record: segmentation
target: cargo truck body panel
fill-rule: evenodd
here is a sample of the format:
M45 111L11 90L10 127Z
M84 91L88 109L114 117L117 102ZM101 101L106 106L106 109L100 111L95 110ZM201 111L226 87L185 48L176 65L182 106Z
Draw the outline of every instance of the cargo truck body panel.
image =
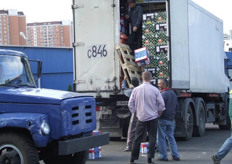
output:
M192 135L199 136L203 136L205 132L205 123L210 123L218 124L220 129L230 129L230 122L228 115L228 102L229 80L225 73L225 65L223 47L223 22L218 18L190 0L154 0L142 2L137 4L143 7L143 32L142 41L143 46L147 48L150 54L150 65L145 65L144 70L152 73L153 81L157 83L158 79L167 78L170 82L170 87L176 91L178 97L179 107L176 118L176 127L175 136L190 139ZM79 0L73 0L74 4L80 8L73 8L74 18L74 28L75 32L74 41L74 87L76 92L84 92L95 96L99 108L99 129L102 131L109 131L111 137L127 136L127 130L130 118L130 112L127 105L129 99L123 93L121 86L122 81L125 76L131 80L133 76L140 78L140 75L130 74L124 70L130 67L137 71L134 62L128 57L129 62L122 62L128 59L118 52L118 47L120 47L120 32L123 32L121 23L124 21L124 15L130 11L126 0L99 0L93 1ZM129 34L130 28L129 24L127 28L123 34ZM100 51L95 55L95 49ZM107 55L103 54L107 50Z
M173 89L186 90L190 92L213 93L224 93L227 87L226 80L224 73L224 60L221 56L223 55L223 24L221 20L191 1L179 0L180 1L169 0L167 6L168 20L169 56L169 73ZM119 60L114 47L119 44L120 28L120 16L119 1L104 0L88 1L74 1L79 8L74 10L75 34L75 42L78 46L74 47L74 83L78 92L88 92L95 96L99 96L106 98L113 94L115 89L120 89L120 78L121 74Z
M75 45L74 50L75 53L74 58L74 84L76 84L76 90L80 92L87 92L94 93L95 95L101 92L103 97L108 97L113 91L114 86L118 86L119 68L119 63L117 57L115 54L115 42L119 41L119 37L114 37L116 36L115 31L118 31L116 25L118 21L114 22L116 16L119 19L117 15L115 16L118 12L116 7L113 7L113 0L99 0L91 1L81 0L75 1L76 8L74 14L74 31L76 47ZM119 35L119 32L116 33Z
M226 81L224 70L224 61L223 38L223 21L213 15L204 9L200 7L191 1L189 1L188 10L188 18L189 36L189 40L190 74L190 92L213 93L224 93L228 90L225 90L227 83L228 77Z

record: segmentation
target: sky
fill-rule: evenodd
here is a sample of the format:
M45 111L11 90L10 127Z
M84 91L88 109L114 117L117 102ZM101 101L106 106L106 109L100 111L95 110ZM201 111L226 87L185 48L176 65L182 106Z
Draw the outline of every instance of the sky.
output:
M223 20L224 29L224 33L229 33L229 30L232 30L232 0L192 0L196 3L207 10L215 15L219 18Z
M0 10L4 9L8 10L9 9L15 9L19 11L23 11L26 16L26 19L27 23L39 22L52 21L57 21L68 20L72 21L72 11L71 7L72 3L72 0L0 0Z
M3 9L15 9L19 11L23 11L26 16L26 19L27 23L37 22L52 21L57 21L68 20L72 21L72 9L71 11L72 0L1 0L0 3L0 10ZM212 13L224 21L224 33L228 33L231 28L232 30L232 0L192 0L195 2L199 5Z

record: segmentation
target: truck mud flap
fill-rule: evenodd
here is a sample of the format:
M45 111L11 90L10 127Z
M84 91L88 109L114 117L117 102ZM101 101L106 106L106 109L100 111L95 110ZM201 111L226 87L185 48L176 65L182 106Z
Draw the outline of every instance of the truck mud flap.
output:
M81 138L74 139L70 140L63 141L59 141L59 155L66 155L75 153L88 150L88 149L100 146L109 144L109 133L103 133L105 134L100 134L98 135Z

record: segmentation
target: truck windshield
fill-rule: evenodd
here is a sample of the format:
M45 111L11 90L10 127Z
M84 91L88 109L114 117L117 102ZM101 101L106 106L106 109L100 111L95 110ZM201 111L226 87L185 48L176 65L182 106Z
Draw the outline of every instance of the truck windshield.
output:
M0 85L3 86L16 86L14 87L26 86L35 87L35 84L33 76L31 72L30 66L27 58L18 56L0 55Z

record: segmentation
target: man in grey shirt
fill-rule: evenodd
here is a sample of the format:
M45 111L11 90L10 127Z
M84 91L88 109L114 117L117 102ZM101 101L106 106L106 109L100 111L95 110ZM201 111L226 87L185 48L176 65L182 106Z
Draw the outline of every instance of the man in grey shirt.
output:
M140 86L135 88L132 92L129 102L128 106L132 114L136 112L136 115L138 119L136 126L135 138L133 142L131 157L129 164L134 164L134 160L136 160L139 158L140 146L144 131L147 128L149 139L149 151L147 157L147 162L148 164L152 164L152 158L154 158L155 152L155 145L156 141L157 129L158 118L162 113L165 109L164 101L159 90L155 87L150 84L152 77L151 73L147 71L148 72L144 72L143 71L142 78L144 82Z

